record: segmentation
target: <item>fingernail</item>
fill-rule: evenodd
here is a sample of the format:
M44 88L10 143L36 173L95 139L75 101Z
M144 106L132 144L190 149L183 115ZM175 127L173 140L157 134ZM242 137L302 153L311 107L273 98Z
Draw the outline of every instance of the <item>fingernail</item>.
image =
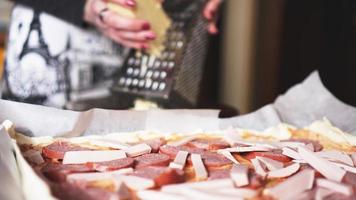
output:
M135 7L136 6L136 2L133 0L126 0L125 2L127 6L131 7Z
M149 23L147 22L146 22L142 25L142 29L145 30L149 30L151 27Z
M147 40L152 40L156 39L156 36L153 34L150 34L146 35L146 37Z

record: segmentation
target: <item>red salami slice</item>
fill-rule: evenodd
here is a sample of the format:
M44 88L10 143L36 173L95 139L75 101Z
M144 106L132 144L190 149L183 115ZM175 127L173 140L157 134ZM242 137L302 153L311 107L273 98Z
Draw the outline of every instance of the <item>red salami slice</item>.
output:
M257 173L251 172L249 174L249 185L246 187L253 189L258 189L264 186L265 182L264 180L261 176L256 174Z
M323 147L318 141L306 139L291 139L289 140L285 140L283 141L292 142L300 142L306 144L312 144L314 148L314 151L317 152L322 150L323 148Z
M223 155L211 152L206 152L202 153L202 158L204 163L206 167L221 167L223 166L232 164L232 162L224 156Z
M169 156L165 154L152 153L150 154L146 154L135 158L136 162L136 169L141 168L143 168L149 166L168 166L171 160Z
M136 176L150 179L154 180L155 183L157 187L162 187L160 186L171 184L184 182L184 171L179 169L174 169L166 167L157 167L149 166L151 167L142 168L137 170L133 175Z
M92 167L85 165L64 165L57 163L50 163L46 165L41 169L41 170L45 177L46 177L50 180L54 181L55 182L62 182L66 180L66 176L71 173L77 173L94 172L94 170Z
M216 150L220 149L229 148L230 147L229 143L226 142L221 139L197 139L188 143L187 146L190 146L202 149L209 150Z
M89 166L95 170L101 172L117 170L125 168L133 167L134 163L134 159L129 157L128 158L124 158L110 161L103 162L87 163L88 167Z
M148 140L143 142L147 144L152 148L151 152L154 153L158 153L161 146L165 144L165 141L162 139L151 139L153 140Z
M290 158L280 153L276 152L249 152L251 153L246 153L244 157L250 160L255 158L256 156L265 157L278 161L283 162L290 162L291 160Z
M209 171L209 180L223 179L230 178L230 169L225 169L223 170L215 170Z
M45 157L53 159L63 159L65 153L69 151L78 151L91 150L91 149L83 147L66 142L58 141L59 142L55 142L47 146L42 149L42 153Z
M192 153L201 154L205 152L204 149L201 149L193 147L182 146L174 147L176 146L165 145L160 147L160 153L168 155L171 159L174 159L180 150L182 151L186 151L190 153Z

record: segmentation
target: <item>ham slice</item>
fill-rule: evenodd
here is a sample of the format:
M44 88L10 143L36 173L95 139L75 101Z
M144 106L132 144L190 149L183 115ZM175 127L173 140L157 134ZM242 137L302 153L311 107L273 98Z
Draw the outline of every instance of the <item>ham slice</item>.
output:
M334 191L338 193L341 193L347 196L351 196L353 193L353 188L350 186L342 183L334 182L336 181L332 181L325 179L321 179L321 178L316 180L316 184L318 187L322 187L332 191Z
M231 153L231 152L224 150L220 150L222 151L218 151L218 153L224 156L232 162L237 165L240 164Z
M291 199L302 193L307 190L309 190L313 187L315 171L314 170L306 169L287 179L274 187L268 188L265 190L267 194L277 199Z
M264 177L268 174L267 173L265 170L264 165L263 167L261 163L256 157L255 159L251 159L252 164L254 167L256 173L261 176Z
M339 167L349 172L356 174L356 167L351 167L351 166L339 163L336 163L334 162L332 163Z
M155 187L155 183L154 180L151 179L134 176L118 175L113 176L115 177L117 181L122 181L131 189L136 191L149 189Z
M281 162L276 161L272 159L266 157L262 157L258 156L256 158L266 166L268 170L276 170L282 168L283 168L284 164Z
M295 152L297 151L290 149L292 148L284 147L282 150L282 154L287 156L293 159L297 160L301 160L301 158L298 153L299 152Z
M108 151L69 151L64 154L63 163L64 164L84 164L90 162L103 162L115 160L125 158L126 156L125 152L121 150L110 150Z
M258 152L265 152L270 151L273 149L268 147L262 146L250 146L248 147L236 147L223 149L218 151L219 152L223 150L228 151L232 153L240 153L253 152L257 151Z
M325 177L331 180L338 181L336 182L341 182L346 173L346 171L335 165L329 161L320 157L315 153L306 148L302 147L298 147L298 150L299 154L303 160L307 161L309 165L310 165L319 172Z
M323 200L328 196L334 193L334 191L325 189L326 188L317 188L315 195L315 200Z
M150 153L152 149L151 148L148 144L144 143L140 143L142 144L138 144L130 147L126 149L125 150L126 154L130 157L136 157L141 155Z
M179 151L176 156L174 161L170 163L169 167L183 170L185 166L187 158L189 153L186 151Z
M235 185L235 186L240 187L245 186L249 184L248 171L248 167L244 165L240 165L234 165L231 170L230 173L232 179Z
M298 163L294 163L287 167L275 170L268 172L267 177L270 178L282 178L290 176L297 172L300 168L300 164Z
M193 154L192 153L191 158L195 173L195 176L197 180L204 180L208 178L208 173L206 169L202 160L202 159L201 155L197 154Z
M342 152L336 151L321 151L316 153L317 155L328 160L342 163L350 166L354 166L353 160L352 160L350 156Z

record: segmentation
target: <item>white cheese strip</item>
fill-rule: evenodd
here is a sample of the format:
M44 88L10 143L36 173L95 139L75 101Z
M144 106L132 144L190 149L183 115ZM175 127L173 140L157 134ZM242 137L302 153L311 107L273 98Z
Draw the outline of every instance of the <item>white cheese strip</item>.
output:
M303 192L307 190L312 189L314 181L314 176L315 172L314 170L306 169L308 170L304 170L289 178L277 185L273 187L269 188L266 189L265 192L273 197L277 199L291 199L291 197L295 197Z
M131 173L133 173L133 168L124 168L126 169L122 169L108 172L104 172L86 173L75 173L67 175L67 180L70 181L91 181L107 179L114 179L115 175L121 175Z
M224 156L228 159L235 164L238 164L236 165L240 164L231 153L231 152L224 150L220 150L222 151L218 151L218 153Z
M245 198L250 199L254 197L258 194L257 190L245 188L222 188L224 189L219 189L217 192L221 194L225 194L238 197L242 197Z
M179 140L168 144L168 145L173 146L180 146L188 143L194 140L199 138L199 135L191 135L193 136L188 136L183 138Z
M272 159L264 157L256 156L256 158L266 166L268 170L276 170L284 167L284 164L282 162L276 161Z
M351 167L351 166L339 163L336 163L334 162L332 163L343 169L349 172L354 173L356 174L356 167Z
M63 164L83 164L89 162L102 162L125 158L126 156L125 152L121 150L110 150L108 151L70 151L65 153L64 156L63 160Z
M239 165L233 165L233 166L230 172L231 177L234 183L237 187L240 187L245 186L249 184L248 172L248 168L247 166L238 164Z
M176 156L174 161L170 163L169 167L183 170L185 166L187 158L189 153L186 151L179 151Z
M256 173L261 176L265 177L267 175L267 171L266 173L264 166L261 163L256 157L255 159L253 159L251 160L252 164L254 167Z
M304 160L292 160L292 162L302 164L307 164L309 163Z
M117 175L113 176L119 181L123 181L129 188L136 191L150 189L154 187L155 186L155 182L153 180L145 178L143 178L135 176Z
M308 149L303 147L298 147L298 150L299 154L303 160L307 161L309 165L310 165L319 172L325 177L331 180L338 181L336 182L341 182L341 181L346 173L346 171L335 165L329 161L320 157L316 154Z
M314 146L312 143L309 143L305 145L305 149L306 148L313 152L315 151Z
M228 151L232 153L236 153L253 152L264 152L271 151L272 149L268 147L262 146L251 146L247 147L238 147L228 148L220 150L218 150L218 152L223 151Z
M315 200L323 200L328 196L336 192L333 192L335 191L324 189L326 188L317 188L315 194Z
M268 172L267 177L270 178L282 178L290 176L297 172L300 168L300 164L298 163L294 163L287 167L275 170Z
M338 162L343 163L350 166L354 166L353 160L352 160L350 156L342 152L336 151L319 151L321 152L317 152L316 154L321 157L327 159L331 161L335 161Z
M221 194L216 190L204 190L189 188L185 188L180 192L191 199L198 200L198 199L211 200L242 200L245 198L239 197L241 198L231 195Z
M141 155L150 153L152 149L151 148L150 146L144 143L140 143L142 144L138 144L130 147L126 149L125 150L125 151L127 155L127 156L132 157L140 156Z
M103 147L118 149L122 149L122 150L126 149L130 147L130 145L117 141L109 139L101 138L97 138L99 139L93 139L89 140L89 143L92 145Z
M354 154L351 154L351 157L353 161L355 167L356 165L356 153L352 153Z
M283 148L282 149L282 154L287 156L293 159L300 160L301 160L301 158L298 153L299 152L297 152L290 148L286 147L285 147Z
M203 180L207 178L208 178L208 173L206 169L202 160L201 155L197 154L192 154L191 157L192 162L195 173L195 176L197 180Z
M325 189L331 190L336 192L341 193L347 196L351 196L353 193L353 188L351 186L344 184L333 181L328 180L326 179L322 179L320 178L316 180L316 185L320 187L327 188Z
M215 190L219 190L225 188L234 188L234 184L232 180L230 178L226 179L221 179L198 182L195 182L179 184L175 184L164 186L161 188L161 192L162 191L170 193L175 193L180 191L181 189L186 187L198 189Z
M256 147L257 146L264 147L272 149L278 148L280 146L273 144L275 143L267 143L257 142L247 141L239 139L235 138L237 139L234 139L234 141L231 141L231 138L230 141L231 142L233 142L233 145L239 145L252 146Z
M40 152L36 150L29 150L25 152L24 151L23 156L26 158L31 162L37 164L37 165L41 164L45 162Z
M301 142L279 142L275 144L277 145L281 148L287 147L290 148L295 149L299 147L300 146L305 146L305 144Z
M146 200L188 200L190 199L181 194L175 194L162 192L151 190L142 190L137 192L137 197L138 195L139 199Z

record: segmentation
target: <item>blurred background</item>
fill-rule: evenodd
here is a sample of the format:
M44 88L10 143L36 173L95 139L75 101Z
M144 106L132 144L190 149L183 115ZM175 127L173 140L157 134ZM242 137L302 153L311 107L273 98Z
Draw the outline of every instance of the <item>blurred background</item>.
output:
M356 12L353 1L309 0L227 0L222 12L222 17L220 21L221 30L219 35L211 38L211 42L207 65L207 69L201 94L201 107L217 107L211 104L227 105L243 113L247 113L274 101L277 96L305 78L311 72L321 65L355 65L356 58L353 54L355 45ZM4 49L11 6L7 1L0 0L0 63L2 68Z

